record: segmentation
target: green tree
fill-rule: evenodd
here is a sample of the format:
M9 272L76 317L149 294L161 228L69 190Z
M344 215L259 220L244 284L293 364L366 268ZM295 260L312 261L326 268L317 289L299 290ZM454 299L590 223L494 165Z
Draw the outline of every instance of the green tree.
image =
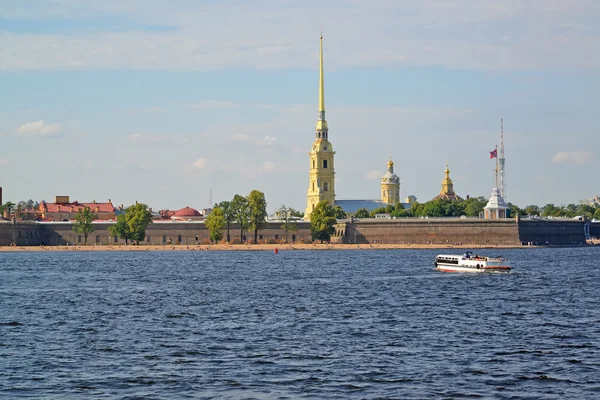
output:
M586 204L580 204L577 209L576 215L581 215L585 216L589 219L592 219L595 211L595 209L593 206Z
M541 216L545 217L552 216L557 216L561 210L558 208L553 204L547 204L547 205L543 207L541 212Z
M290 215L291 217L295 217L302 218L304 217L304 213L300 211L296 210L295 209L290 207L289 209Z
M410 210L412 215L416 217L420 217L423 216L422 213L424 204L417 202L419 201L415 201L411 204L411 208Z
M410 209L405 209L401 203L397 204L393 211L390 215L394 217L399 218L411 217L413 216Z
M126 245L127 245L132 236L127 223L126 217L123 213L117 217L116 223L108 228L109 232L115 237L119 237L125 239Z
M89 234L93 232L94 228L92 223L97 217L97 215L91 211L90 207L85 207L79 210L76 215L75 222L73 229L76 233L84 235L84 244L87 245L87 241Z
M222 209L225 220L226 221L227 233L226 239L227 243L230 243L230 225L234 220L235 222L235 217L236 217L234 208L232 206L232 202L228 201L223 201L219 203L216 206Z
M471 217L479 217L480 214L483 213L485 207L487 203L487 199L481 196L482 197L472 197L464 201L464 215Z
M518 216L516 215L521 216L525 214L525 210L521 209L517 206L512 203L508 202L510 203L507 203L508 209L509 214L507 215L511 218L515 218Z
M139 242L144 240L146 236L146 229L152 222L152 215L146 204L141 203L137 203L127 208L125 215L126 222L130 233L130 239L139 245Z
M298 225L292 214L293 214L294 208L289 208L283 205L275 211L276 218L282 221L281 229L285 229L285 241L287 244L288 238L288 232L294 232L298 230Z
M258 231L262 229L265 226L268 215L267 212L267 204L264 193L257 190L252 190L247 197L249 209L249 229L254 230L254 243L257 244L258 235Z
M540 214L540 208L536 205L529 205L525 207L524 212L526 215L533 216L539 216Z
M15 203L8 201L10 202L6 202L3 207L9 217L10 217L16 205L15 204Z
M209 231L210 236L210 240L216 243L222 240L223 236L223 231L226 224L226 220L223 209L217 206L215 206L209 215L205 218L205 224Z
M370 216L369 211L365 208L358 208L354 214L354 216L357 218L369 218Z
M236 194L231 202L231 206L235 217L235 221L239 224L240 232L240 240L242 244L244 241L244 235L247 230L250 226L250 208L247 199L243 196Z
M346 213L341 206L337 205L333 206L333 207L335 214L336 219L340 220L341 219L346 219Z
M311 225L311 232L312 240L329 241L333 233L335 233L335 225L337 221L335 217L335 212L332 206L325 200L319 202L312 212L310 217Z
M374 209L369 213L371 218L375 218L376 213L377 214L381 214L386 213L386 207L381 207Z

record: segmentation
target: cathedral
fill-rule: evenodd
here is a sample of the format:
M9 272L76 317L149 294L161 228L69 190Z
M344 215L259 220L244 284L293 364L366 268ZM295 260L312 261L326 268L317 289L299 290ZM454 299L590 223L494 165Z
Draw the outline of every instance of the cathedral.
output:
M360 208L371 210L389 205L395 205L400 202L400 179L393 171L394 162L390 159L387 164L387 172L381 179L381 200L335 200L335 182L334 159L335 152L329 138L328 126L325 116L324 78L323 59L323 37L320 35L320 60L319 83L318 118L315 133L315 140L309 153L309 185L307 195L307 205L304 218L309 219L310 215L318 203L324 200L328 201L331 205L338 205L348 213L353 213ZM414 200L414 195L409 197Z

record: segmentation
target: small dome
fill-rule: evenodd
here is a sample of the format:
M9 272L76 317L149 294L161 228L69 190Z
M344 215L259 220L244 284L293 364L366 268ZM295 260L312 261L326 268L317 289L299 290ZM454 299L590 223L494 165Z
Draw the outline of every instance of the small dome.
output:
M197 210L190 207L186 207L182 209L181 209L174 214L173 217L198 217L203 215Z

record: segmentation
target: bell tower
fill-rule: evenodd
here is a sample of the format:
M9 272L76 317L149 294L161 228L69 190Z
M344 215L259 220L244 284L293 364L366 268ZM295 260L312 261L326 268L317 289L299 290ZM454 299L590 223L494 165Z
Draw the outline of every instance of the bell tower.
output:
M334 157L335 153L331 144L328 139L328 126L325 117L324 82L323 57L323 37L321 34L320 39L320 53L319 96L318 119L316 125L316 135L315 140L309 153L309 186L307 194L307 205L304 218L309 219L312 212L316 206L320 201L327 200L332 207L335 203L334 166Z
M382 202L388 204L395 205L400 202L400 179L394 172L394 163L390 156L390 158L387 164L387 173L382 177L381 182L381 190L382 194L381 199Z

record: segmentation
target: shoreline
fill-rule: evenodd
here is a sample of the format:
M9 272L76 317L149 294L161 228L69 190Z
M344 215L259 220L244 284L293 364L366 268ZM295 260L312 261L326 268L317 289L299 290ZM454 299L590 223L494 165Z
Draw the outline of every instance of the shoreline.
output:
M218 244L216 245L126 245L113 246L109 245L65 246L0 246L0 253L5 252L44 252L75 251L84 252L129 251L137 252L142 251L266 251L305 250L380 250L403 249L507 249L530 248L559 247L586 247L586 245L552 246L501 245L487 245L415 244L293 244L251 244L247 245L233 244Z

